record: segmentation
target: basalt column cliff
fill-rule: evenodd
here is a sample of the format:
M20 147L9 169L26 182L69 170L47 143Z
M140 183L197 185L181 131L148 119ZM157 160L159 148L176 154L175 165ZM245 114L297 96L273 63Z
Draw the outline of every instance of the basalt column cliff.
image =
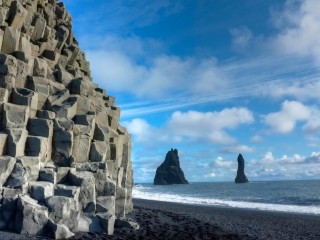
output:
M38 1L34 0L0 0L0 120L0 230L6 230L29 235L48 236L54 238L66 238L72 236L74 232L106 232L112 235L115 219L123 217L132 210L132 195L133 175L130 154L130 136L124 128L119 125L120 111L114 104L114 98L106 95L105 91L92 82L89 63L80 49L72 31L71 18L63 3L53 0Z

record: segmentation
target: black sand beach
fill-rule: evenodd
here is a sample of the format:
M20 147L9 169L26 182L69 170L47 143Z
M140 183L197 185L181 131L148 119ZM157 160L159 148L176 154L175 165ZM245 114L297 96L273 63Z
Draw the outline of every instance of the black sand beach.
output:
M127 229L116 229L114 236L91 234L78 234L70 239L93 239L97 240L104 239L110 239L114 240L119 239L197 239L275 239L279 240L284 239L320 239L320 216L259 211L241 209L199 206L146 200L134 199L134 212L128 216L140 224L140 229L135 231ZM4 234L0 233L0 240L15 239L42 239L40 238L33 238L19 237L13 238L13 235Z

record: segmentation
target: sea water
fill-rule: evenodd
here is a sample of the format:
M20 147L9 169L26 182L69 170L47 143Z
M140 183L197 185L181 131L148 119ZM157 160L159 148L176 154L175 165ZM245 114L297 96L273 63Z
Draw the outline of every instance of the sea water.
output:
M135 198L162 201L190 204L239 208L274 211L309 214L316 215L320 215L320 180L308 181L271 181L251 182L244 184L237 184L230 182L223 182L219 183L215 182L207 183L192 183L185 185L166 185L136 184L133 189L133 197Z

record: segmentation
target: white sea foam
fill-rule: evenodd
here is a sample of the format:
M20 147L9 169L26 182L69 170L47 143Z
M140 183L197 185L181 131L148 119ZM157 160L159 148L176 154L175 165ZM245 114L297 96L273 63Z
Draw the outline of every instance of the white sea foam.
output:
M237 201L219 199L199 198L190 196L186 196L174 194L156 193L152 193L145 190L149 187L138 186L133 189L133 197L139 199L143 199L160 201L182 203L200 205L230 207L237 208L252 209L268 211L273 211L293 213L299 213L316 215L320 215L320 206L307 206L289 205L262 203L255 202Z

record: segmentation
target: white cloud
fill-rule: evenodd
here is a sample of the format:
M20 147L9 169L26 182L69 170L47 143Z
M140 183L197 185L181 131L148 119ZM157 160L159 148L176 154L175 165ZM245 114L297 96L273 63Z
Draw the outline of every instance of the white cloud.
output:
M128 56L120 52L108 52L101 50L95 51L87 51L87 56L91 64L91 71L92 69L94 79L101 85L105 88L115 91L120 91L129 92L135 89L143 83L143 77L147 74L147 70L143 67L135 64Z
M231 161L225 160L221 157L218 157L214 162L214 164L213 165L218 168L226 168L228 169L235 165L235 163Z
M123 122L123 126L127 127L128 131L134 135L135 139L139 142L165 142L169 140L172 142L183 142L203 140L206 143L213 143L225 145L231 144L240 150L247 151L251 149L249 147L242 145L236 146L237 140L227 133L226 130L234 129L244 124L250 124L254 122L254 118L252 112L245 108L226 108L222 110L214 112L203 112L193 111L183 112L177 111L172 114L164 125L157 128L152 126L146 121L142 119L135 119Z
M290 156L286 155L279 157L274 156L272 152L268 150L259 160L254 160L247 164L246 172L248 177L253 176L251 177L262 179L297 179L314 178L318 178L320 171L320 152L312 152L310 156L303 156L299 154L294 154Z
M220 156L219 156L213 162L212 161L207 169L208 170L210 170L205 174L205 178L212 178L217 180L226 179L232 179L235 177L235 173L237 168L237 162L235 158L234 161L230 160L227 160Z
M287 83L279 82L276 84L271 84L265 88L266 90L265 94L268 94L269 96L276 97L293 97L296 99L304 101L315 99L319 99L320 85L320 75L319 77L317 73L316 76L308 76L308 79L295 79L297 80L290 83Z
M222 149L221 152L224 153L250 153L254 151L254 147L250 147L246 145L243 145L239 144L237 145L232 146Z
M252 163L255 165L259 165L271 168L270 167L269 165L273 165L276 168L280 166L287 166L291 164L305 164L320 163L320 152L312 152L310 156L303 156L299 154L294 154L290 156L289 156L285 154L280 157L281 158L277 158L273 155L272 151L268 151L258 160L254 160Z
M252 33L247 27L243 26L239 28L234 28L230 29L230 32L233 38L233 46L235 50L241 51L245 50L248 46L253 37L253 35Z
M320 163L320 152L312 152L311 156L306 158L305 157L305 162L308 163Z
M250 140L255 143L258 143L263 141L264 140L262 136L258 135L256 135L252 137L251 138Z
M313 109L313 111L312 115L308 121L303 127L304 132L308 134L315 134L320 132L320 112L317 110Z
M271 113L265 116L264 119L266 124L269 125L272 131L285 134L289 133L293 131L298 121L307 120L308 120L311 114L311 110L308 107L297 101L287 101L287 100L282 103L281 110L278 112Z
M98 83L111 91L129 92L136 96L157 99L164 97L186 94L197 97L211 95L229 87L229 81L218 65L217 60L213 57L206 58L188 57L181 57L173 55L163 54L164 45L154 39L142 39L138 37L122 38L114 35L105 37L100 36L83 37L84 47L86 49L87 57L91 64L91 68L93 77Z
M217 174L215 172L211 172L211 173L205 175L205 178L213 178L217 177Z
M273 163L275 161L275 157L274 157L272 152L270 151L269 151L265 153L259 161L260 163L267 164Z
M320 63L320 41L319 37L320 29L320 1L316 0L288 0L283 11L274 15L273 19L276 24L276 26L280 28L280 33L272 41L274 46L278 51L290 54L295 54L303 56L312 56L319 65Z
M184 113L179 111L173 113L170 120L169 119L168 127L171 133L172 132L183 137L189 137L195 139L205 139L211 142L221 144L228 144L236 142L224 129L233 129L243 124L250 124L254 122L254 118L252 112L245 108L227 108L219 112L205 112L189 111Z
M154 136L154 134L157 130L152 127L148 122L143 119L136 118L131 121L128 121L121 123L127 128L128 132L129 132L135 136L135 141L140 142L146 142L153 138Z

